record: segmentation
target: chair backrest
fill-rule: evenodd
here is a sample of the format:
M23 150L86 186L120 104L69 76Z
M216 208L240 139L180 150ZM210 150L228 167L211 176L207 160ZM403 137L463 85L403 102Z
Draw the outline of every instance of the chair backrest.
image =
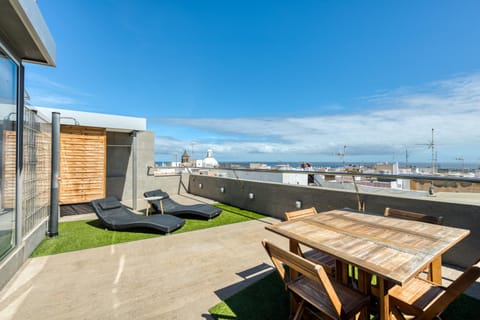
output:
M427 215L420 213L409 211L391 208L387 207L384 212L384 216L388 216L401 219L412 220L429 223L434 224L443 225L443 220L444 220L443 216L439 216L439 217Z
M456 280L451 283L441 297L436 300L423 314L418 317L418 319L431 319L443 311L462 293L480 277L480 260L479 260L458 277Z
M287 221L298 219L305 217L311 216L317 214L315 207L313 207L311 208L287 212L285 212L284 217Z
M324 289L339 317L342 314L342 305L339 298L334 289L330 280L322 266L311 262L298 255L282 249L264 239L262 243L269 256L284 282L288 285L289 281L284 265L285 265L311 280L319 283Z

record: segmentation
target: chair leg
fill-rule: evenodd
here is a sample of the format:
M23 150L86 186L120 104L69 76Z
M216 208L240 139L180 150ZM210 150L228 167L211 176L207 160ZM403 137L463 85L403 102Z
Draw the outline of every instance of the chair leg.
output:
M398 308L396 306L392 306L391 309L391 315L393 314L394 317L391 319L401 320L405 320L405 318Z
M305 301L303 299L299 304L295 314L293 318L293 320L298 320L302 318L304 310L304 305Z

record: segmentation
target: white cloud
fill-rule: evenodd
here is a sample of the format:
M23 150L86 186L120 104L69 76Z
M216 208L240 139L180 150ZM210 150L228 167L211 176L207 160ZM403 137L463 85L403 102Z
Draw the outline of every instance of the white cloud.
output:
M213 141L198 141L196 149L203 150L210 147L226 158L240 157L244 154L264 154L266 159L275 159L296 154L332 156L347 144L347 154L377 157L382 154L390 157L393 152L401 152L406 148L421 149L419 156L428 160L427 148L416 144L427 144L431 138L431 128L435 128L435 139L438 144L437 149L460 154L474 154L467 148L480 145L480 133L478 123L480 116L480 73L436 82L418 88L404 88L365 98L361 102L367 105L364 112L338 115L278 118L274 115L270 118L210 118L206 119L192 118L180 118L160 119L177 128L191 128L222 137ZM161 141L157 140L157 148L164 149L171 146L165 139ZM176 147L188 146L190 142L176 140ZM455 158L453 154L443 154L444 157Z
M26 89L30 97L29 104L52 107L61 107L82 105L82 98L91 95L80 91L75 88L53 81L42 75L32 72L26 72Z

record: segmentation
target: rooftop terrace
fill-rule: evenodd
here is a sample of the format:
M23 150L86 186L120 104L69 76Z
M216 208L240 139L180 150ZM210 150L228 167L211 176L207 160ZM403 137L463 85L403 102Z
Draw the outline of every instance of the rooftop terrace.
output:
M44 318L58 319L119 318L152 319L212 319L208 309L270 273L273 269L260 243L265 237L283 247L288 246L288 240L265 230L266 225L279 222L276 218L269 217L263 219L216 227L214 231L207 229L124 243L60 254L28 259L24 266L0 293L0 319L32 319L40 315ZM185 203L212 201L189 194L174 195L175 200ZM443 266L444 286L461 273L457 269ZM480 300L480 283L478 279L467 293ZM92 214L63 217L64 222L76 219L92 219Z

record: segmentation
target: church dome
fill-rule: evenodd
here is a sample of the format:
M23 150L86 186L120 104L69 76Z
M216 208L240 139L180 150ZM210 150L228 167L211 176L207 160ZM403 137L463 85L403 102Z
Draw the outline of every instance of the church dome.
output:
M213 151L210 149L208 149L207 152L207 156L203 161L203 166L205 167L212 168L217 167L219 166L218 161L214 158L213 157Z

